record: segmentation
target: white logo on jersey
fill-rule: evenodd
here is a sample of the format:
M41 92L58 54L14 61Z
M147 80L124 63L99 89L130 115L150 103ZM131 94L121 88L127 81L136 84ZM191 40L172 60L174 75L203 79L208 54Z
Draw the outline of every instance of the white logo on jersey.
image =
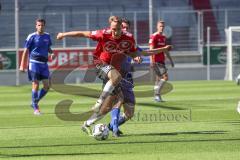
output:
M158 39L157 41L157 45L165 45L166 43L166 39L164 38L162 39Z

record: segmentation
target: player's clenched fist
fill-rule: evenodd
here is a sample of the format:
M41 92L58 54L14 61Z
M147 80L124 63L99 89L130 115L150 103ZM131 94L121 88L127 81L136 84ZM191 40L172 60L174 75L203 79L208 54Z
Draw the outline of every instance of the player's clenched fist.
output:
M171 45L167 45L165 46L168 51L169 51L174 47Z
M20 66L19 69L19 71L23 72L27 71L26 70L24 66Z
M56 39L58 40L62 40L64 38L64 34L60 32L59 34L58 32Z

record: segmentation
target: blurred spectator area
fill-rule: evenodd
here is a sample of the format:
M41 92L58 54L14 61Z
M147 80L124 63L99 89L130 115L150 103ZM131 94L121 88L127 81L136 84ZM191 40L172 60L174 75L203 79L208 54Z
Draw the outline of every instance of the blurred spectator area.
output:
M110 15L116 15L128 18L132 23L132 32L136 37L137 43L140 45L148 45L149 34L149 25L148 4L148 0L80 0L43 0L39 1L35 0L19 0L20 40L20 47L22 47L25 39L28 34L35 31L35 27L34 20L39 17L47 19L47 26L46 31L48 32L54 37L56 36L57 32L75 30L94 30L104 28L108 25L107 20ZM206 40L206 29L209 25L212 31L211 36L211 41L214 43L221 43L225 42L225 35L224 28L233 25L240 25L240 20L238 16L240 13L240 0L173 0L169 1L163 0L153 0L153 29L155 32L155 26L158 19L163 19L170 28L167 33L170 34L169 41L175 46L173 50L180 51L198 51L200 45L204 44ZM1 0L0 3L1 12L0 17L0 40L1 38L0 48L9 48L14 47L14 0ZM94 42L83 39L76 39L68 38L65 42L57 41L53 38L54 47L75 47L79 46L83 47L88 46L95 46Z

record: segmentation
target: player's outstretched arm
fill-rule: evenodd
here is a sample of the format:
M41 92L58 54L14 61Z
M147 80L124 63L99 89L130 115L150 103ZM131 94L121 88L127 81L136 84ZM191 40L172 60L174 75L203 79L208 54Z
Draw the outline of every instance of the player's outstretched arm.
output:
M167 58L168 58L170 62L172 67L174 67L174 63L171 56L169 52L167 51L168 52L164 52Z
M134 52L129 55L133 58L134 58L138 56L149 56L159 54L161 52L167 52L173 47L170 45L166 45L166 46L159 48L151 49L150 47L150 50L143 50Z
M82 37L89 38L91 34L91 32L89 31L71 31L69 32L62 32L58 33L56 38L58 39L56 40L60 40L66 37Z
M169 52L167 51L171 50L172 46L170 45L166 45L166 46L159 48L151 49L150 47L150 50L146 50L141 52L141 55L146 56L154 55L159 53L162 52Z
M21 61L19 69L20 71L24 72L27 67L27 58L28 50L26 47L23 52Z

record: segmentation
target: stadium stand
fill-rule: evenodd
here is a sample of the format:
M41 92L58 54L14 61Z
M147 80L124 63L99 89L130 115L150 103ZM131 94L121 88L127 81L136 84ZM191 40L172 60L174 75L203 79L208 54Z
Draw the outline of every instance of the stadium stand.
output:
M24 0L19 1L20 19L20 45L22 45L27 34L34 31L33 22L36 17L44 17L47 21L47 31L54 35L58 32L64 30L92 30L98 28L106 27L106 19L111 14L128 17L133 23L134 16L133 12L137 13L137 40L140 45L146 45L148 40L149 33L148 10L148 1L144 0L124 0L120 1L116 0L90 0L86 1L72 0L44 0L40 1ZM234 8L240 5L240 1L236 0L232 0L230 4L228 0L206 0L202 1L192 0L176 0L170 1L158 0L153 0L154 8L154 22L160 18L164 19L169 26L171 26L173 34L171 41L174 45L174 50L179 51L198 51L198 41L197 20L198 16L197 13L199 10L214 9L211 11L205 11L203 14L203 23L204 43L206 38L206 27L210 26L212 29L211 37L213 42L225 42L225 34L223 31L226 25L239 25L240 21L238 17L240 10ZM14 1L5 0L1 0L2 8L0 19L3 25L0 25L0 35L1 39L0 48L10 48L14 46ZM81 46L83 47L87 45L87 41L69 39L66 43L67 47ZM61 47L63 43L54 41L54 47ZM65 18L65 25L63 28L63 18ZM227 11L227 23L224 17L226 14ZM95 44L95 43L90 42L91 47ZM90 26L86 26L88 20Z

